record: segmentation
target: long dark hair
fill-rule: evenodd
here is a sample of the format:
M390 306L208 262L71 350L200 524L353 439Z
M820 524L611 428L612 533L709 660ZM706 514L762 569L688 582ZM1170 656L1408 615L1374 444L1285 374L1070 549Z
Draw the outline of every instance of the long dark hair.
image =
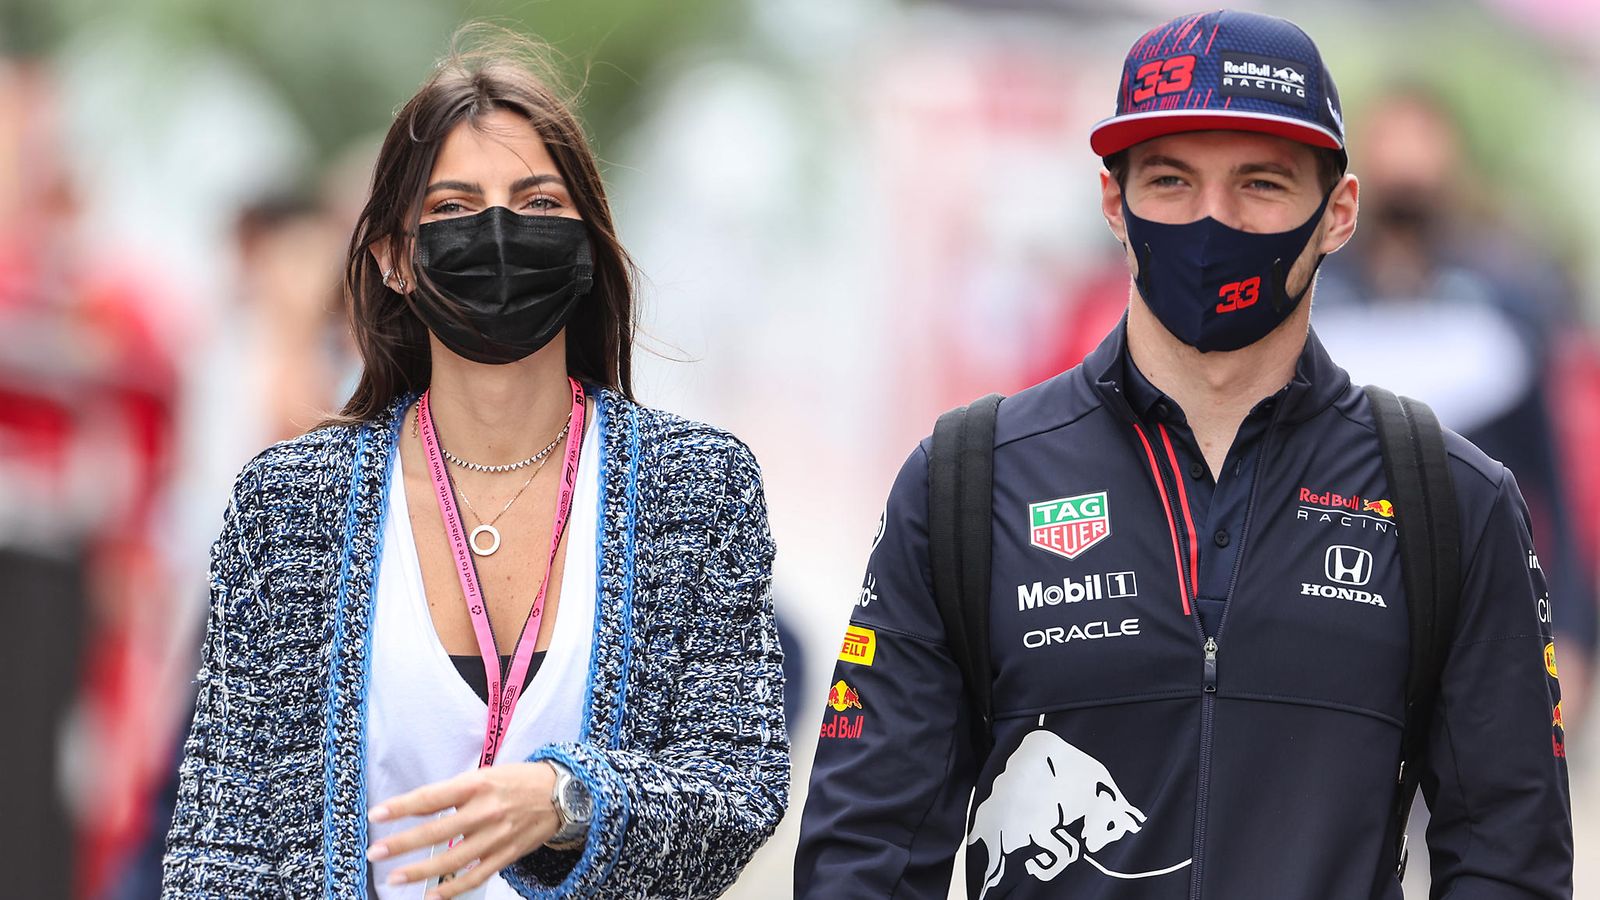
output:
M415 260L415 231L428 178L447 134L464 121L474 126L492 111L508 110L526 117L543 140L588 231L593 251L593 286L566 327L567 364L573 377L632 396L631 355L635 326L633 295L634 265L619 242L595 158L568 101L560 95L547 48L515 33L474 23L455 32L450 51L420 89L399 111L383 142L373 172L370 195L356 223L349 248L343 286L355 338L364 366L357 388L333 422L370 421L401 394L424 389L432 376L427 330L411 304L430 303L442 306L447 315L462 317L465 313L435 291L417 289L404 296L386 286L370 248L387 242L392 259Z

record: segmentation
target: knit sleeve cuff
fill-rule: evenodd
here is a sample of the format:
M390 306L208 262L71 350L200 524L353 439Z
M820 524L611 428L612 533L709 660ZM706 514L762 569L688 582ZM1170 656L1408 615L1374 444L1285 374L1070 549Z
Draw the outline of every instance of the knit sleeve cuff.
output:
M563 850L541 847L521 858L501 872L502 877L521 897L539 899L587 895L604 883L616 863L629 815L626 791L619 776L593 748L580 744L553 744L542 748L529 757L528 762L551 761L566 767L587 789L594 803L594 810L586 841L580 848Z

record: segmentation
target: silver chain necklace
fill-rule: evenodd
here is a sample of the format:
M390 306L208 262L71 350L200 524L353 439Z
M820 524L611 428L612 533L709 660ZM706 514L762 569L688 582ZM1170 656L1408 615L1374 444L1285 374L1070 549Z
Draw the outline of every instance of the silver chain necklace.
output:
M439 449L448 462L459 467L476 472L494 474L515 471L543 461L569 433L572 419L570 412L565 424L555 437L544 449L529 457L511 464L497 465L488 465L473 463L459 458L441 445ZM413 417L412 435L416 437L417 431L416 418Z

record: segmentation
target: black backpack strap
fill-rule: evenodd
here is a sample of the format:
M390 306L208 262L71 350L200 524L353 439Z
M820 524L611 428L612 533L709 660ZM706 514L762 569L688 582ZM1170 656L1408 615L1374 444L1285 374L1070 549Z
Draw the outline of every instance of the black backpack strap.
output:
M1394 851L1396 877L1403 877L1408 856L1405 832L1409 814L1418 786L1442 673L1458 620L1461 573L1459 516L1441 426L1430 408L1416 400L1401 398L1384 389L1370 385L1364 390L1374 410L1387 480L1393 496L1410 629L1410 660L1406 688L1406 709L1396 796L1384 846Z
M988 605L991 558L994 432L1000 394L992 394L941 415L934 428L929 464L929 553L935 601L945 628L949 649L963 677L975 735L986 749L992 740L991 668L989 650Z

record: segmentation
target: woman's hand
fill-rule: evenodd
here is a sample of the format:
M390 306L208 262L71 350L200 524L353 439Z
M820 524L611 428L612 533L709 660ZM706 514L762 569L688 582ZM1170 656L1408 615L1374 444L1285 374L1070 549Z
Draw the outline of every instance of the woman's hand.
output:
M547 842L559 829L559 817L550 800L556 777L554 767L546 761L486 767L417 789L384 802L369 811L371 821L382 822L404 817L432 815L454 806L456 812L419 825L372 845L366 857L373 861L444 843L459 835L463 838L448 850L393 872L389 884L405 884L456 873L476 861L476 865L452 880L442 882L428 897L451 898L477 887L506 866Z

